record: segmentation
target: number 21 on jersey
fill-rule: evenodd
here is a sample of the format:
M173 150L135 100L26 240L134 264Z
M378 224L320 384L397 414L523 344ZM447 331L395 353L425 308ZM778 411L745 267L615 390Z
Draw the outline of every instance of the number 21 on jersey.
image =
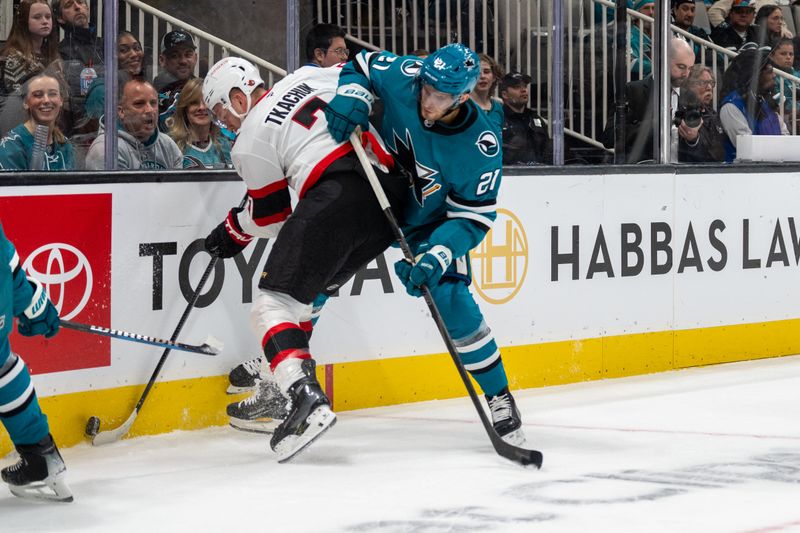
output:
M485 194L490 191L494 190L496 185L497 179L500 174L501 169L496 169L496 170L487 172L481 175L479 179L479 183L477 187L476 194L478 196Z

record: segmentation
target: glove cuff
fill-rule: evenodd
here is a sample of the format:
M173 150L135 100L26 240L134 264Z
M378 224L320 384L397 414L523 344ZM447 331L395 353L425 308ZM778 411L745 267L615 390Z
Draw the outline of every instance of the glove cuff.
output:
M27 278L33 288L33 294L30 303L23 313L28 319L34 319L43 314L46 308L48 300L48 296L43 287L40 281L33 278Z
M442 268L442 272L446 272L452 262L452 251L448 248L442 245L436 245L430 248L427 253L431 254L438 262Z
M337 87L337 95L345 96L357 99L361 101L367 105L369 111L371 111L372 105L374 101L374 97L371 92L366 89L362 86L356 83L351 83Z
M233 208L229 213L224 222L224 226L229 236L237 243L244 246L253 240L253 236L250 235L243 231L238 221L238 213L243 209L237 208Z

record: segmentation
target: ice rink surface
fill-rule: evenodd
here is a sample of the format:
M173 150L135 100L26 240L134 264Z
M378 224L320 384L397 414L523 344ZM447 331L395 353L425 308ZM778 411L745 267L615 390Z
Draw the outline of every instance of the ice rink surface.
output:
M521 467L496 456L468 398L340 413L338 424L291 464L278 465L272 457L266 437L222 428L127 440L104 447L81 445L63 451L75 500L73 504L41 504L18 500L0 486L0 532L137 531L409 532L422 533L471 531L486 532L774 532L800 531L800 357L796 356L517 392L529 444L545 452L542 471ZM4 466L13 461L11 455L0 462Z

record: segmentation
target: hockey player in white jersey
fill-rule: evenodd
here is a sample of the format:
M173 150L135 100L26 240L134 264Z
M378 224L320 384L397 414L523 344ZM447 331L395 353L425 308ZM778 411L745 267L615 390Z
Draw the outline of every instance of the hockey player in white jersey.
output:
M254 65L240 58L224 58L210 69L203 86L205 104L221 122L238 135L230 156L237 171L247 185L248 197L244 209L234 208L205 240L207 251L222 258L231 257L242 251L255 237L274 239L252 306L251 321L277 385L289 401L288 411L269 442L281 462L289 460L329 429L337 421L329 400L317 380L308 342L312 303L319 294L330 294L390 245L394 238L349 142L335 142L328 133L323 109L335 95L340 67L320 68L302 67L267 90ZM394 164L374 132L363 135L388 196L396 206L402 207L408 182L387 170ZM295 190L300 200L292 210L288 188Z

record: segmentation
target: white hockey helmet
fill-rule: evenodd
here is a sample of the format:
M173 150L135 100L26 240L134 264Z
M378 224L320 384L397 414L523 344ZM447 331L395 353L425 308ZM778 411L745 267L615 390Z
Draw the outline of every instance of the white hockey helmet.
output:
M234 57L226 57L214 64L205 77L203 85L203 97L206 105L211 112L217 104L222 104L224 108L241 120L248 114L251 105L249 96L257 87L264 86L265 82L261 78L258 70L254 65L245 59ZM244 115L239 115L231 106L230 91L235 88L240 89L248 98L248 103Z

